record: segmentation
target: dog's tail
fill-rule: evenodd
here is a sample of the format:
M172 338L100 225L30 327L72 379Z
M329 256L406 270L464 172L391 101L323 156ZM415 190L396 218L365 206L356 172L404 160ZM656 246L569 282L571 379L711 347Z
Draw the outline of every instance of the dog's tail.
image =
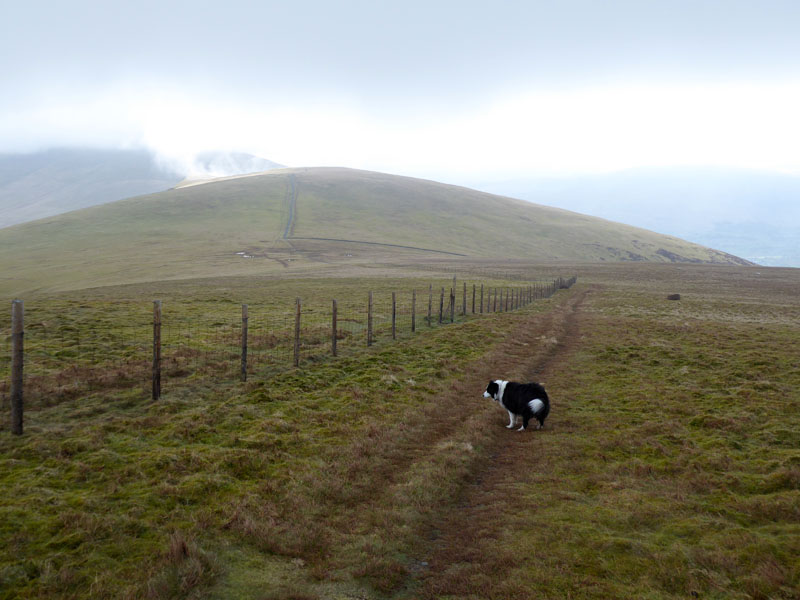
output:
M537 398L528 402L528 406L534 415L538 414L540 412L545 409L545 402L542 400Z

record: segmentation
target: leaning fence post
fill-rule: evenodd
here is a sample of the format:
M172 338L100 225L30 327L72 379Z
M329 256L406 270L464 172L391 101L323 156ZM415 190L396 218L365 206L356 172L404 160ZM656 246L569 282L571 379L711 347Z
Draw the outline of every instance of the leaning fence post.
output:
M396 292L392 291L392 339L396 341Z
M248 319L249 317L247 304L242 304L242 329L241 352L241 382L247 382L247 365L248 343Z
M154 301L153 338L153 356L152 379L152 400L159 400L161 393L161 335L162 313L162 304L161 300Z
M295 329L294 336L293 361L294 367L298 367L300 360L300 338L301 316L301 299L298 297L296 300Z
M15 299L12 303L12 367L11 390L11 434L22 435L23 431L23 379L24 357L24 301Z
M334 357L337 356L337 320L338 314L337 300L333 299L332 302L332 333L331 344L332 354Z
M373 340L373 292L369 291L368 301L367 340L367 345L371 347Z
M416 291L415 288L412 292L412 296L411 319L411 329L412 333L415 332L416 326Z

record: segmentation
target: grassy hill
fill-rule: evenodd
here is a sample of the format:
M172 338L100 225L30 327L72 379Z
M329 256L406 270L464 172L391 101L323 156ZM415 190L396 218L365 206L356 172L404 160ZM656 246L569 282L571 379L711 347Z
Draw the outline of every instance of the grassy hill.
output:
M192 164L163 165L150 151L142 149L104 149L58 148L25 154L0 154L0 228L132 197L159 192L174 187L186 178L208 178L265 171L282 165L251 155L241 153L207 152L195 156Z
M472 258L514 258L543 261L638 261L743 264L742 259L668 236L562 210L429 181L370 172L333 168L287 169L186 187L98 206L0 230L0 260L4 266L0 279L0 292L9 295L26 292L74 289L103 285L226 275L251 275L337 268L402 257L463 255Z
M161 167L155 162L151 153L145 150L110 150L63 148L25 154L0 154L0 228L129 197L161 191L174 186L183 179L183 175Z

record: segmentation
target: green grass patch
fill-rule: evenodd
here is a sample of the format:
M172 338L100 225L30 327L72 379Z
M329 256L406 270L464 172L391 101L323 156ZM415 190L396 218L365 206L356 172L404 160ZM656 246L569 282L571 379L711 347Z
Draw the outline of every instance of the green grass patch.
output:
M800 303L781 294L784 272L739 274L723 271L712 274L728 285L710 285L692 277L638 281L631 275L612 280L600 269L593 274L604 288L590 293L579 318L580 341L569 360L556 367L548 382L555 402L551 433L514 489L498 501L496 518L504 524L489 537L476 540L477 566L458 563L430 582L431 597L576 598L795 598L800 587L800 447L796 433L800 428L800 369L796 349L800 340L799 321L775 317L797 314ZM691 290L679 303L666 300L665 290L675 291L678 284Z
M398 482L397 497L383 513L366 511L381 480L391 480L427 420L419 415L434 394L449 386L455 367L476 361L492 347L484 341L513 327L515 319L547 310L552 301L543 300L523 311L470 319L445 327L427 327L394 343L382 328L373 348L347 349L338 359L305 360L300 370L255 365L249 384L237 383L236 378L205 371L189 376L167 377L163 399L153 403L141 387L84 390L52 402L42 396L27 413L24 437L0 436L0 539L0 584L4 597L192 597L217 580L223 597L236 597L235 588L249 589L253 577L228 562L231 556L247 556L245 564L276 565L279 571L303 565L302 581L330 577L360 588L392 589L407 575L403 553L409 546L409 535L422 529L426 504L452 491L468 468L458 443L443 446L435 458L442 464L409 466L409 481ZM235 316L237 305L231 298L246 296L264 301L264 315L296 295L313 297L311 308L328 304L319 299L330 293L365 300L367 292L419 285L420 281L300 281L292 290L259 282L225 280L159 288L168 319L213 319L228 307ZM104 346L103 331L149 314L137 300L142 290L134 287L37 298L28 312L28 322L84 334L110 362L119 358L112 345ZM56 369L62 357L49 355L35 326L29 338L31 371ZM395 540L372 540L368 524L394 518L401 533ZM92 365L97 359L81 351L69 359ZM352 509L357 506L364 521L355 530ZM172 303L179 303L184 313L171 317ZM352 556L372 556L369 568ZM384 578L381 564L395 573Z

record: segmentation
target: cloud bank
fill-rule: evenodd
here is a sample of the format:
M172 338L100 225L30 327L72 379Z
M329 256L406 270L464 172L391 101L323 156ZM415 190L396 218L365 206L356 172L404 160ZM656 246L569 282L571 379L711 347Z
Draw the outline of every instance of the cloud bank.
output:
M34 105L0 116L0 150L33 149L56 145L76 145L150 148L167 162L189 166L199 153L218 150L247 152L292 166L339 165L422 175L462 178L478 169L487 177L606 172L644 166L729 166L800 174L800 154L796 140L800 138L800 83L757 85L747 84L596 87L553 92L533 91L498 97L469 108L400 113L386 119L341 98L302 103L243 102L240 98L130 85L107 90L102 93Z

